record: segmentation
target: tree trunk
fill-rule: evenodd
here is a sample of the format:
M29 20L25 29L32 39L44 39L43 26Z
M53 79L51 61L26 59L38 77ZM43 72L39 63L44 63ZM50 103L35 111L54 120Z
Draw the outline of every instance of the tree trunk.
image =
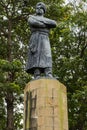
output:
M14 122L13 109L13 100L14 102L13 93L12 92L8 92L6 97L7 109L7 126L6 130L14 130Z
M11 34L12 27L12 23L9 19L8 28L8 36L7 45L8 43L7 47L8 55L7 54L8 60L8 61L12 61L12 53L11 55L12 49L11 51L12 47L12 43Z
M7 123L6 130L14 130L14 116L13 112L14 106L13 107L14 99L13 93L10 89L9 91L8 89L6 97L7 109ZM7 59L10 63L12 60L12 53L11 55L12 49L12 41L11 37L12 23L11 19L9 19L8 24L8 33L7 46L8 56L7 54ZM8 71L8 81L11 82L13 81L12 74L12 72L9 73Z

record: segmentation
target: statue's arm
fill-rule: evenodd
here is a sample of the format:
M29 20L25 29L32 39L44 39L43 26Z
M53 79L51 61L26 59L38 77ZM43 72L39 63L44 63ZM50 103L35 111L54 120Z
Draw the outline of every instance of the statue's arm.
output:
M50 20L52 19L45 18L44 22L47 27L54 28L58 25L57 24L55 20Z
M36 27L46 27L45 23L44 22L39 20L33 16L31 15L28 20L28 22L31 26Z

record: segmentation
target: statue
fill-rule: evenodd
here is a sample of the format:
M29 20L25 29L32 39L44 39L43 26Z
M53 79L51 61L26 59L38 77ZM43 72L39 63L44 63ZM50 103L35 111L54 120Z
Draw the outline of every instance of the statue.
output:
M55 28L56 26L56 22L53 20L49 19L45 17L44 16L44 15L46 11L46 7L44 3L43 2L39 2L38 4L37 2L36 9L36 14L32 15L31 14L28 20L30 27L31 31L31 35L29 44L28 59L26 67L26 72L32 74L34 74L34 78L36 79L40 78L41 74L45 74L45 78L46 77L52 78L53 77L52 74L52 60L50 44L49 37L49 32L51 28Z

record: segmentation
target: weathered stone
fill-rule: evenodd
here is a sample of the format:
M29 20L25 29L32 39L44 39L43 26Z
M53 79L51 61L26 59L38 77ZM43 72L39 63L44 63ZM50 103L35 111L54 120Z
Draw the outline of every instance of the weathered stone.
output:
M54 79L39 79L29 82L26 86L24 92L25 97L24 98L25 107L24 114L24 130L68 130L68 124L67 107L67 96L66 87L58 81Z

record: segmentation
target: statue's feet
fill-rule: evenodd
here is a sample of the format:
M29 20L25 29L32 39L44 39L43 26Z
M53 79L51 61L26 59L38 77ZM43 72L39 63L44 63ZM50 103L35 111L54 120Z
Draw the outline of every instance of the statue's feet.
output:
M37 76L33 78L38 79L41 78L39 77L41 76Z
M47 78L53 78L52 74L47 74L49 75L46 75Z
M40 75L41 73L39 69L35 69L34 73L34 77L35 79L39 79L40 77Z
M48 78L53 78L52 73L52 68L45 68L45 72L44 70L45 74L45 76Z

